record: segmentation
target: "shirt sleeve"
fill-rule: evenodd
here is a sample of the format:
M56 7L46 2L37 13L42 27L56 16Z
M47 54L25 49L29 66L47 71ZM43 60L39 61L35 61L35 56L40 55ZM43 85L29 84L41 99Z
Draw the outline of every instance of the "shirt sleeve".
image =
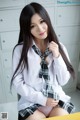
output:
M70 74L64 61L61 55L57 58L53 58L54 60L53 65L56 76L56 78L58 82L61 86L65 85L69 80L70 78ZM70 61L69 56L67 50L63 44L61 42L61 45L69 61Z
M43 92L37 91L33 88L25 83L24 79L23 72L19 72L20 68L19 69L13 81L13 88L15 88L15 89L19 95L20 95L28 101L39 104L45 106L46 106L46 104L47 98L41 93ZM13 56L12 65L12 69L14 74L14 72L18 64L20 57L20 50L19 49L15 49Z

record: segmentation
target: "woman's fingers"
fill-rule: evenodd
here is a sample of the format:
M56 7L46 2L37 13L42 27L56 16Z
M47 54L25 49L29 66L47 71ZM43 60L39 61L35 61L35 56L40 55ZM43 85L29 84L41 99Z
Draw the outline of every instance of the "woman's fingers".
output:
M58 102L53 102L52 101L51 106L55 107L57 104L58 106Z
M55 100L52 98L48 98L47 101L46 105L48 106L52 106L53 107L57 105L58 105L59 100Z
M49 47L49 50L52 51L54 57L58 57L60 55L59 50L58 44L52 41L51 41L48 47Z

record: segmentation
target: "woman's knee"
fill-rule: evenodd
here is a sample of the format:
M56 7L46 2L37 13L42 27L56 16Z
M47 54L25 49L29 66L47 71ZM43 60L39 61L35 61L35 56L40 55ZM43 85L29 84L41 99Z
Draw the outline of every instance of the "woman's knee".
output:
M38 110L35 111L35 112L26 119L24 120L40 120L44 118L46 118L46 117L43 113Z
M68 115L69 113L65 110L64 109L59 107L54 107L56 108L53 108L49 115L49 117L55 116Z

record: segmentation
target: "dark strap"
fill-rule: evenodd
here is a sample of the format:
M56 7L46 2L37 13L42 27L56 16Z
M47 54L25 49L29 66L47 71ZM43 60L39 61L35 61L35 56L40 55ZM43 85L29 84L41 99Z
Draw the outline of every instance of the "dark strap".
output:
M42 90L42 93L47 97L54 98L55 100L59 100L59 96L54 90L50 82L50 78L49 73L48 66L45 60L45 59L48 55L52 53L53 52L50 52L48 48L45 50L44 54L42 54L40 50L34 45L32 47L35 52L41 57L41 64L40 62L41 68L39 72L39 78L42 78L43 77L45 81L46 84L45 89Z
M41 69L39 73L39 78L43 78L42 77L47 80L51 79L50 78L50 76L48 74L48 70L47 61L46 63L45 59L50 53L51 55L51 53L48 48L45 50L44 54L42 54L40 50L34 45L32 47L35 52L41 57L41 61L40 66L41 64Z

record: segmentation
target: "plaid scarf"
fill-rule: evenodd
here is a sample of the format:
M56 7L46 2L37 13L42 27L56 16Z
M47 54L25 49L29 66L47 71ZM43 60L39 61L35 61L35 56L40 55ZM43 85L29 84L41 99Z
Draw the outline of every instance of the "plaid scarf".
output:
M53 98L56 100L59 100L59 95L55 92L54 91L50 82L50 78L49 73L47 62L45 60L46 57L52 53L51 50L50 52L48 48L47 48L44 53L43 55L40 50L34 45L32 47L35 52L41 57L41 64L40 62L41 68L39 72L39 78L42 78L43 77L45 81L46 84L45 89L42 90L42 92L46 97Z

